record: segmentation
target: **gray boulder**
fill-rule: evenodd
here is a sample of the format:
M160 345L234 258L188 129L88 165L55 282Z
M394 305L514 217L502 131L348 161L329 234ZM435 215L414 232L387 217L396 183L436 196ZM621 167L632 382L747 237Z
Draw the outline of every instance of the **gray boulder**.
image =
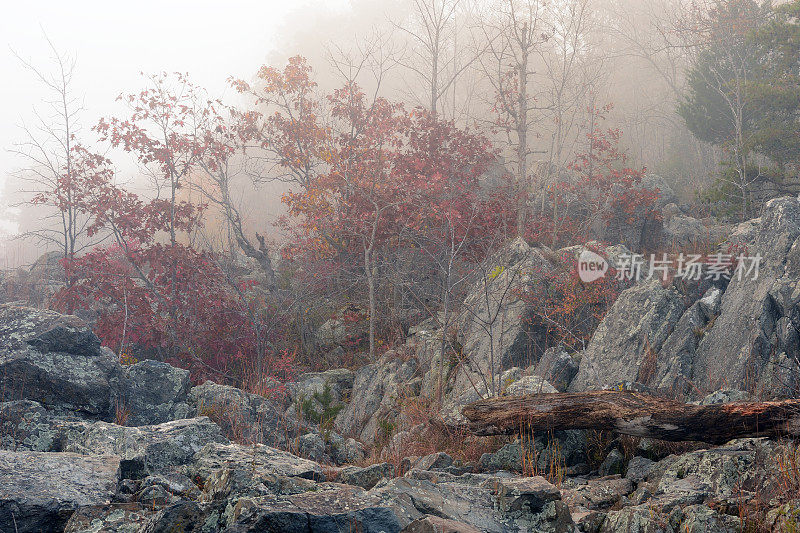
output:
M559 347L552 347L545 351L540 360L535 367L533 374L548 382L560 392L564 392L568 389L569 385L578 372L578 365L569 354Z
M83 456L67 453L49 453L0 451L0 532L62 532L71 514L80 506L106 504L115 496L121 462L116 456Z
M152 426L126 427L104 422L62 422L60 432L61 446L64 451L75 452L86 455L107 454L118 455L121 459L120 465L123 477L134 479L145 477L149 474L163 472L192 462L195 454L209 443L228 443L227 439L221 434L221 428L205 417L174 421Z
M190 464L186 469L189 476L193 478L197 476L205 481L215 471L225 468L239 468L263 475L274 475L319 480L323 479L323 472L320 465L312 461L298 457L288 452L263 445L246 446L237 444L229 444L213 442L206 445L193 456Z
M519 380L515 381L506 387L505 393L506 395L517 396L532 394L557 393L558 391L555 387L541 377L534 375L529 376L522 376Z
M355 467L346 467L339 472L338 482L350 485L358 486L367 489L371 489L380 482L383 478L392 479L395 475L395 470L394 466L388 463L378 463L363 468Z
M0 388L8 400L35 400L47 409L61 414L74 415L91 419L113 419L122 371L114 357L100 347L100 341L82 321L76 317L14 305L0 305Z
M365 442L371 442L378 438L388 439L392 435L381 435L390 427L394 427L400 390L414 377L419 362L413 358L404 360L395 352L390 350L376 362L359 368L356 372L351 396L352 400L336 417L334 426L340 434L356 436Z
M682 315L685 307L683 296L672 287L664 288L659 280L651 280L634 285L622 293L603 319L582 355L578 373L570 385L569 391L580 391L604 388L621 381L645 381L646 377L654 375L656 371L658 352Z
M452 380L452 385L446 399L443 411L444 419L456 422L464 421L460 411L462 406L483 397L499 394L503 387L501 376L504 371L513 367L528 367L538 359L543 342L535 342L544 332L533 331L530 326L528 304L520 298L520 292L527 288L534 276L540 276L552 269L553 265L545 256L542 250L531 248L523 239L518 238L507 245L487 261L467 293L461 312L456 321L464 357Z
M298 424L291 411L285 412L280 404L265 397L243 391L237 388L208 381L190 389L187 400L192 416L208 416L222 428L224 433L233 440L286 447L298 434Z
M185 370L176 368L166 363L150 360L145 360L128 367L125 370L120 402L127 412L127 425L135 426L159 424L189 416L190 410L187 400L190 387L189 372Z

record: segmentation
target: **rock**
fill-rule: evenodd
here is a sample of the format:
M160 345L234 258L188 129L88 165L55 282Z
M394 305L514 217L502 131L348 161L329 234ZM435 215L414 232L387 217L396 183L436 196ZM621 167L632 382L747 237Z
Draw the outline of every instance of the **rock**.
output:
M148 517L157 512L151 508L135 503L123 504L115 503L113 504L85 506L80 508L72 514L64 528L64 533L93 533L104 532L127 533L138 533Z
M618 533L625 532L648 533L675 533L674 529L670 527L666 517L657 514L645 506L636 506L614 511L609 511L598 533Z
M693 385L687 388L687 393L695 395L697 390L717 390L721 388L737 388L775 396L793 396L799 389L797 351L800 341L800 292L797 288L797 281L800 277L800 203L795 196L770 200L765 205L761 217L738 225L722 249L724 254L730 247L734 255L761 256L757 279L752 272L741 276L735 275L727 285L719 284L722 292L717 315L700 330L695 349L686 351L684 355L675 354L686 343L680 343L659 354L659 359L666 362L676 359L685 361L680 374ZM689 338L695 325L683 320L673 335ZM632 317L645 311L645 306L629 309ZM745 268L753 265L748 261Z
M0 305L0 352L20 350L31 347L42 353L57 352L86 357L98 357L104 355L99 338L92 332L88 325L76 316L59 314L53 311L30 308L15 304Z
M0 403L0 449L16 451L54 451L57 441L57 430L53 426L53 420L50 414L37 402L25 400Z
M479 530L467 524L446 519L431 515L426 515L425 517L415 520L403 529L401 533L481 533Z
M166 363L150 360L145 360L125 368L123 391L121 395L121 404L127 411L127 425L135 426L152 425L188 417L190 410L187 400L190 384L188 371L176 368Z
M206 479L216 470L227 467L242 468L261 473L292 477L299 477L307 479L322 480L324 476L320 465L312 461L295 456L287 452L263 445L246 446L235 444L209 443L196 453L191 464L187 469L188 475L193 478L197 476L201 479Z
M445 452L439 452L431 454L422 457L413 464L414 469L425 470L442 469L448 467L453 464L453 458Z
M113 419L121 374L121 369L115 359L100 348L100 341L78 317L32 309L11 304L0 305L0 388L8 399L37 401L45 408L60 414L75 415L91 419Z
M353 464L361 462L364 458L366 454L364 445L352 438L344 438L337 433L331 431L330 445L331 443L331 456L334 462L339 465L346 464Z
M561 499L561 493L556 487L540 476L498 480L498 487L501 508L505 511L516 511L527 508L534 512L540 511L549 502L553 502Z
M704 397L699 403L701 405L709 405L736 402L747 402L751 396L745 392L740 390L723 389L714 392Z
M365 533L397 533L402 529L402 525L389 505L378 502L364 493L363 489L339 486L310 493L299 494L283 499L265 497L243 512L226 531L234 533L274 531L297 532L357 531Z
M656 374L658 352L684 311L684 298L673 288L663 288L659 280L642 282L622 292L601 322L581 358L578 373L568 389L575 392L604 388L620 381L638 381Z
M633 485L630 480L616 476L611 476L588 480L575 488L562 490L564 501L572 508L579 507L591 510L605 510L619 503L622 499L633 491Z
M156 474L146 477L141 483L141 487L157 486L161 487L173 495L186 499L194 500L199 496L200 491L196 485L186 476L176 472L165 472Z
M349 403L336 417L334 426L339 433L347 435L354 435L364 442L373 442L377 439L386 442L392 436L390 429L396 427L394 419L400 390L414 376L419 362L413 358L406 360L401 359L398 354L390 350L374 363L363 366L356 371L351 397L358 400Z
M599 466L598 473L601 477L620 474L623 474L625 466L625 459L622 453L617 449L613 449L607 456L601 465Z
M639 483L645 480L651 472L654 462L651 460L644 457L635 456L628 462L626 474L626 478L630 480L634 483Z
M145 505L150 505L153 507L161 507L171 503L175 503L177 499L161 485L149 485L140 490L135 496L135 500Z
M533 373L552 385L559 392L565 392L578 371L578 365L569 354L559 347L553 347L546 350L537 364Z
M679 199L673 189L663 177L652 173L649 173L643 176L639 184L639 187L657 192L658 197L656 203L657 207L661 207L679 202Z
M145 523L139 531L142 533L188 533L200 530L204 520L204 514L200 508L196 503L187 501L182 501L159 511L147 519Z
M120 467L124 478L141 478L153 473L160 473L191 462L196 453L209 443L228 443L218 426L205 417L181 420L151 426L125 427L104 422L86 423L65 423L61 437L63 450L86 454L115 454L121 457Z
M36 531L51 532L62 531L70 515L80 506L106 504L114 497L119 477L120 459L113 456L94 456L88 457L66 453L21 452L0 451L0 531L25 532Z
M559 391L549 383L539 376L522 376L519 380L514 382L507 387L505 391L506 395L516 396L530 394L556 393Z
M571 518L565 504L559 500L547 502L542 509L536 511L521 502L518 510L502 510L497 506L504 493L498 484L503 478L495 476L479 476L473 479L455 478L451 481L441 480L437 483L405 477L392 479L386 484L369 492L378 502L390 505L403 527L430 514L450 520L465 523L483 532L530 531L545 533L554 532L565 533L572 530Z
M338 479L339 483L361 487L367 489L371 489L380 482L383 478L392 479L395 475L395 470L394 466L388 463L381 463L368 466L364 468L352 467L345 467L340 473Z
M463 352L468 359L457 367L442 414L447 422L464 422L459 409L464 405L480 398L499 393L503 385L500 380L503 371L513 367L526 367L537 361L541 353L537 351L547 343L543 342L545 333L531 330L527 305L519 296L519 292L525 289L535 276L543 276L554 267L539 249L531 248L523 239L517 238L487 260L488 270L474 282L469 289L460 314L456 320Z
M522 445L518 442L514 442L505 445L496 452L483 454L479 461L479 467L484 471L508 470L509 471L520 471L522 467L522 462L524 451Z
M187 400L194 416L207 416L220 426L229 438L246 442L253 442L286 447L290 444L286 438L292 439L297 435L298 423L276 403L265 397L243 391L236 388L207 381L200 385L190 389Z
M707 532L724 533L736 533L742 531L742 527L741 520L737 517L724 514L712 509L705 505L693 505L682 508L679 512L670 514L670 521L676 524L675 530L688 533L703 533Z
M297 443L299 455L308 459L319 462L325 457L325 442L319 434L315 433L307 433L297 438Z
M292 398L296 401L300 398L309 398L313 397L314 393L321 394L327 384L335 402L343 401L344 395L352 389L355 381L355 373L350 369L334 369L323 372L303 373L293 382L286 384Z
M339 346L349 348L359 345L364 339L368 331L368 323L365 310L352 305L339 310L319 327L314 334L314 341L318 350L325 351L333 349Z

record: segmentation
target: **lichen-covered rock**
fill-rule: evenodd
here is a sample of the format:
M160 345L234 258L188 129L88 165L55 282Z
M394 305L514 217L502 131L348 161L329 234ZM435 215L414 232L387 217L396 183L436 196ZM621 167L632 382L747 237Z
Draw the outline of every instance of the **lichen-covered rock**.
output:
M190 418L152 426L126 427L104 422L87 423L83 422L63 423L61 438L63 449L87 455L98 454L114 454L121 457L121 468L123 477L135 479L190 463L197 452L210 443L224 444L229 441L222 435L219 427L206 417Z
M685 305L683 296L672 287L664 288L658 279L637 284L621 293L596 330L587 348L582 354L578 373L570 385L569 391L600 389L621 381L642 381L641 373L655 373L656 365L656 355L683 313Z
M238 467L261 473L318 480L323 479L323 471L320 465L312 461L298 457L282 450L263 445L247 446L236 444L209 443L195 454L187 471L192 478L198 475L200 479L206 479L216 470L223 468Z
M475 280L464 301L461 312L456 321L459 333L459 337L466 360L458 366L442 413L448 421L463 422L460 407L472 401L501 392L503 385L500 378L503 371L513 367L526 367L536 362L542 353L536 351L545 344L535 342L541 332L533 331L530 325L527 303L519 296L535 276L542 276L553 268L552 263L543 255L542 251L531 247L522 239L516 239L490 258L486 271Z
M381 503L370 497L361 489L353 487L331 486L312 493L297 494L284 499L273 497L264 497L248 503L237 517L235 522L226 531L236 533L274 531L301 532L354 531L369 533L398 533L402 527L390 506Z
M332 396L333 401L338 402L343 400L345 395L353 388L355 378L355 374L352 370L346 369L332 369L327 371L300 374L295 381L285 384L295 402L301 399L313 398L314 394L322 394L327 386L329 391Z
M193 416L207 416L220 426L229 438L246 442L253 442L276 446L286 447L297 434L298 423L291 415L291 411L285 413L279 404L265 397L243 391L237 388L208 381L191 389L187 397Z
M50 413L37 402L29 400L18 400L20 401L0 402L0 449L16 451L38 451L42 452L53 451L57 441L57 429L53 427L54 421Z
M344 484L358 486L367 489L372 489L384 478L390 479L394 477L395 473L395 469L393 465L388 463L378 463L363 468L355 467L346 467L340 471L339 476L337 481Z
M122 370L114 358L101 348L99 340L83 322L76 317L9 304L0 306L0 387L6 399L38 401L45 408L61 414L75 415L91 419L110 419L114 412Z
M467 524L442 518L432 515L428 515L414 521L404 528L401 533L481 533L479 530Z
M23 452L0 451L0 531L17 532L62 532L70 515L79 507L83 506L109 503L115 494L119 477L120 461L118 456L83 456L65 453Z
M146 359L125 369L120 401L127 414L126 425L137 426L158 424L188 417L190 410L187 400L190 384L188 371L174 367L166 363Z
M94 505L81 507L71 515L64 528L64 533L138 533L148 517L156 512L152 506L148 506L137 503L129 503L125 504L115 503L114 504Z
M557 393L558 391L555 387L539 376L532 375L530 376L524 376L510 384L505 391L505 395L516 396L534 394Z
M325 456L326 446L325 442L319 434L315 433L307 433L297 438L297 450L300 456L319 462L322 461Z
M323 351L329 350L339 347L351 347L360 343L368 332L368 322L364 310L356 306L349 306L339 310L329 319L322 324L314 333L314 342L317 349Z
M23 349L29 346L43 353L58 352L89 357L103 356L100 340L84 321L73 315L65 315L52 311L32 308L14 304L0 305L0 351L10 352Z
M566 489L562 491L564 500L572 507L577 506L592 510L605 510L620 502L626 496L633 491L633 484L629 479L621 478L617 475L591 479L572 489Z
M607 456L598 468L598 474L601 476L620 475L624 473L625 461L623 454L615 447Z
M533 374L548 382L560 392L565 392L578 371L578 365L568 353L558 347L552 347L545 351L540 360L536 365Z

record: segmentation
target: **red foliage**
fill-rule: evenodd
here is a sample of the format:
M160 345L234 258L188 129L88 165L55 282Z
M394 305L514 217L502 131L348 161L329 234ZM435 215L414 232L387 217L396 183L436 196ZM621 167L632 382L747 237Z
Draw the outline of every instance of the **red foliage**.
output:
M603 130L595 126L587 135L589 147L586 152L578 154L568 166L572 177L564 179L548 192L548 200L555 205L554 213L542 213L533 219L529 225L528 238L537 242L547 242L557 247L586 242L595 238L593 232L598 224L630 225L637 221L656 218L660 215L654 207L659 192L641 187L640 183L646 172L645 168L635 169L627 166L627 156L619 147L620 129ZM599 110L590 110L595 120L601 119L610 107Z
M583 282L578 275L577 258L572 250L561 253L560 261L563 268L553 269L532 275L533 282L528 286L522 298L529 302L533 314L530 320L533 326L547 333L543 348L560 345L570 351L577 351L585 348L598 324L624 288L624 284L616 279L616 270L610 267L603 277L590 283ZM602 256L603 249L588 248Z

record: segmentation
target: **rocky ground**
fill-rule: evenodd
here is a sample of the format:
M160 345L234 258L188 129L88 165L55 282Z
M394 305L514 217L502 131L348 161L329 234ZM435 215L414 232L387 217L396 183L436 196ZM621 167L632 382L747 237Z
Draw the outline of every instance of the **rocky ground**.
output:
M501 440L456 433L463 405L485 395L495 380L502 395L630 387L706 404L797 395L800 333L800 203L792 197L770 201L762 217L733 228L728 242L764 256L760 278L727 281L642 281L623 291L584 349L576 352L542 344L540 332L530 326L531 306L514 291L555 266L550 251L517 240L497 256L498 275L476 282L456 319L464 360L453 366L451 354L441 354L441 331L433 320L412 327L407 342L357 370L338 369L300 375L283 397L263 397L211 381L192 387L188 372L154 360L123 366L81 319L16 304L0 305L0 532L87 531L474 532L565 532L652 533L752 531L797 531L800 526L800 460L796 443L744 438L714 448L698 443L666 443L580 430L550 432ZM334 318L319 329L320 344L332 350L353 334ZM675 213L665 224L674 239L691 239L700 232L686 215ZM444 358L447 385L442 412L435 413L423 400L434 396L439 365ZM625 248L611 247L600 250L612 265ZM429 424L426 417L433 414L449 425Z

